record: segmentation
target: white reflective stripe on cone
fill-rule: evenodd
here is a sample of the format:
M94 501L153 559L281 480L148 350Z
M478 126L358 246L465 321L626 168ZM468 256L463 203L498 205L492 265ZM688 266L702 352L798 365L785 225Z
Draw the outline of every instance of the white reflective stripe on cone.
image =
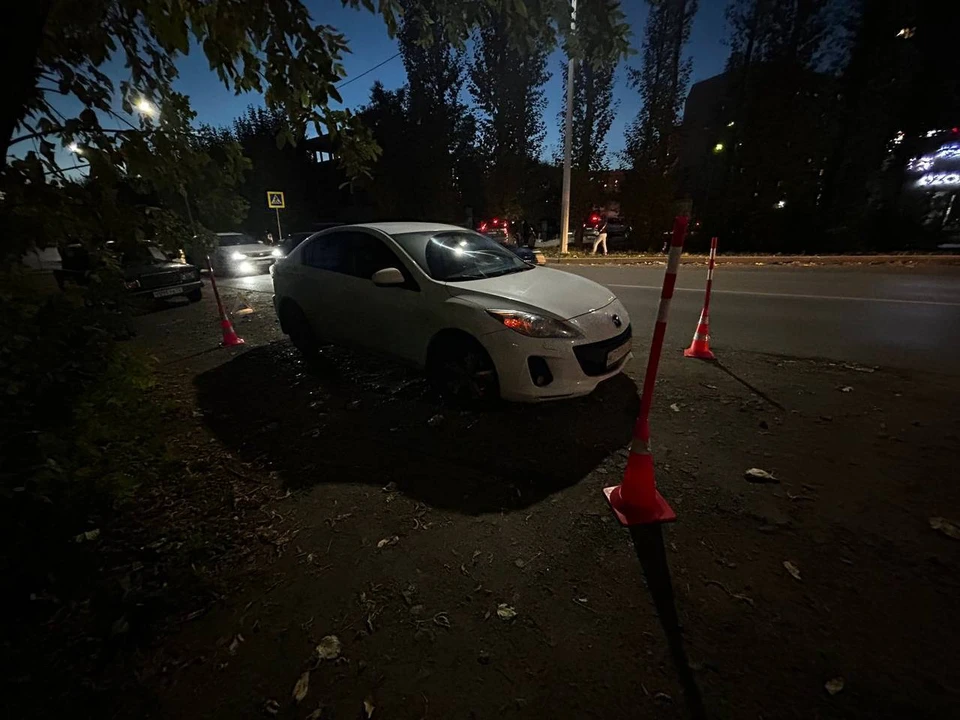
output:
M682 246L671 246L668 257L667 270L667 274L676 274L679 264L680 257L682 252Z

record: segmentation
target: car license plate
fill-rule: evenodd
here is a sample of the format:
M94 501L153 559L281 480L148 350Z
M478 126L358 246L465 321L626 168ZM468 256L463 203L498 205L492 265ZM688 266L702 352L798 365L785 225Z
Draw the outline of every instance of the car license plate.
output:
M171 287L157 290L153 292L153 297L158 298L167 297L179 294L181 294L183 291L182 287Z
M628 342L613 350L609 351L607 355L606 366L608 369L614 366L630 352L631 347L631 343Z

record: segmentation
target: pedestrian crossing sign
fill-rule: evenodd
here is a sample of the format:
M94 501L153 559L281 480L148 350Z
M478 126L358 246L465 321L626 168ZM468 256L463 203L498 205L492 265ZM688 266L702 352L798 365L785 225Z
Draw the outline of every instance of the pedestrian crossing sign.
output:
M268 209L285 209L285 201L283 192L273 191L267 191Z

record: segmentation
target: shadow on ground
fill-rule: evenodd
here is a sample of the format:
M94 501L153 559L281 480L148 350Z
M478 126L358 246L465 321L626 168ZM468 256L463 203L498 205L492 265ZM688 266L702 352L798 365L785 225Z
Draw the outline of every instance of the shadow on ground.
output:
M364 483L381 488L393 482L399 491L430 506L472 514L522 509L578 481L628 443L639 403L636 385L624 374L603 383L591 396L577 400L535 405L503 405L485 412L467 412L441 407L428 390L421 376L397 365L326 347L319 362L310 368L285 340L246 352L196 378L199 403L209 427L238 459L278 472L285 486L296 489L324 483Z

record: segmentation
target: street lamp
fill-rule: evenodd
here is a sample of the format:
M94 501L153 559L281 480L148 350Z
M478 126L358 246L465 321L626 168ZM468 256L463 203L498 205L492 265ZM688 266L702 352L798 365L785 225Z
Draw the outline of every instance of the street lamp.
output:
M717 154L721 153L724 149L724 145L722 142L718 142L713 148L713 153Z
M82 150L75 141L69 144L67 148L71 153L74 153L79 155L82 154Z

